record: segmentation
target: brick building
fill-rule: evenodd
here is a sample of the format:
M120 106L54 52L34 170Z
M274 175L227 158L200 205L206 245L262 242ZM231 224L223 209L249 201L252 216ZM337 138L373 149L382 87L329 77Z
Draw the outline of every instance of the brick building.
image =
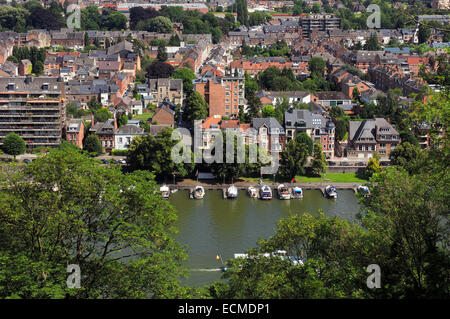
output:
M219 115L217 116L238 117L239 115L239 106L244 106L245 78L240 76L241 77L223 77L203 78L194 84L194 89L201 94L209 106L209 115L212 116Z

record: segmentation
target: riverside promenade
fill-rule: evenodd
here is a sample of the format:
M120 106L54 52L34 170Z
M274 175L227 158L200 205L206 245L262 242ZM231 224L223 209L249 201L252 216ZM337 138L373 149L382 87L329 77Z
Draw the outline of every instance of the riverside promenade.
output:
M238 181L232 184L229 183L223 184L214 180L207 180L199 181L188 179L177 182L174 186L174 184L166 184L170 189L185 190L191 191L198 185L202 186L206 190L222 190L226 189L230 186L233 185L239 189L247 190L249 186L257 187L259 184L258 180L253 182L245 181ZM341 190L352 190L356 192L358 186L364 183L350 182L345 182L335 183L328 181L323 182L294 183L288 182L284 183L288 188L299 187L305 190L320 190L324 195L325 191L325 186L332 185ZM282 182L265 181L263 180L262 184L267 185L273 189L275 189Z

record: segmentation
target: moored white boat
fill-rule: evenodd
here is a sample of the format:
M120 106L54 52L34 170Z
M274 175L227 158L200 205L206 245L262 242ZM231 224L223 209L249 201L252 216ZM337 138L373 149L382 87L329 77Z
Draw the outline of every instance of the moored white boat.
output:
M205 192L203 187L199 185L200 186L196 186L193 192L193 197L196 199L202 199L204 196Z
M370 191L368 187L366 186L361 185L359 186L358 186L357 190L360 195L364 197L366 197L370 196Z
M270 187L266 185L263 185L260 190L260 198L265 200L269 200L272 199L272 192Z
M163 199L168 199L170 196L170 190L168 186L164 184L160 187L161 196L162 194Z
M328 185L325 189L325 193L328 198L332 198L336 199L337 198L337 194L336 187L332 186L333 185Z
M226 196L227 194L227 198L232 199L237 198L238 194L238 190L236 186L232 185L227 189Z
M297 186L296 185L293 189L293 198L298 199L303 198L303 193L302 188L301 188Z
M257 198L258 196L258 192L256 188L251 186L249 187L248 187L247 191L249 196L252 198Z
M292 198L291 197L289 191L289 190L284 184L280 184L277 188L277 191L279 199L283 199L283 200Z

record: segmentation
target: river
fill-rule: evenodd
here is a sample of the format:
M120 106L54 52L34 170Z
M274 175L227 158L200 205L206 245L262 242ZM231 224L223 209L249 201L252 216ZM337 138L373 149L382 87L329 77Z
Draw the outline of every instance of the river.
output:
M221 190L207 190L205 196L202 200L189 199L188 190L181 190L171 195L170 201L178 211L178 220L176 224L179 231L176 237L178 241L187 247L189 256L187 266L191 272L190 277L182 282L186 285L196 286L203 286L220 279L222 274L219 268L222 264L216 260L216 255L221 255L224 262L233 257L235 253L245 253L248 248L255 247L258 239L267 238L274 234L277 221L292 214L315 213L321 208L327 216L339 216L353 221L360 208L356 197L352 190L338 190L338 200L326 199L319 190L304 190L304 199L279 200L275 197L268 201L250 198L244 190L240 190L238 198L234 200L224 200Z

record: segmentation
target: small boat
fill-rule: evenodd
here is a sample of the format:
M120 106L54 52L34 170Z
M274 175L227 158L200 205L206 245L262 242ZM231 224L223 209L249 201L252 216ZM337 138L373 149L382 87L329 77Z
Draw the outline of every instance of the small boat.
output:
M359 186L358 186L357 190L360 195L364 197L366 197L370 196L370 191L368 187L366 186L361 185Z
M263 185L260 190L260 198L265 200L269 200L272 199L272 192L270 187L266 185Z
M205 192L203 187L199 185L200 186L196 186L193 192L193 197L196 199L202 199L204 196Z
M336 187L332 186L333 185L328 185L325 189L325 193L328 198L332 198L336 199L337 198L337 194Z
M233 199L237 198L238 194L238 188L233 185L231 185L227 190L226 194L228 199Z
M164 184L160 187L161 196L162 194L163 199L168 199L170 195L170 191L169 187Z
M252 198L258 198L258 192L256 188L251 186L249 186L247 191L249 196Z
M279 199L283 199L283 200L292 198L291 197L289 191L289 190L284 184L280 184L277 188L277 191Z
M303 193L302 188L295 186L293 189L293 198L298 199L304 198L303 197Z

